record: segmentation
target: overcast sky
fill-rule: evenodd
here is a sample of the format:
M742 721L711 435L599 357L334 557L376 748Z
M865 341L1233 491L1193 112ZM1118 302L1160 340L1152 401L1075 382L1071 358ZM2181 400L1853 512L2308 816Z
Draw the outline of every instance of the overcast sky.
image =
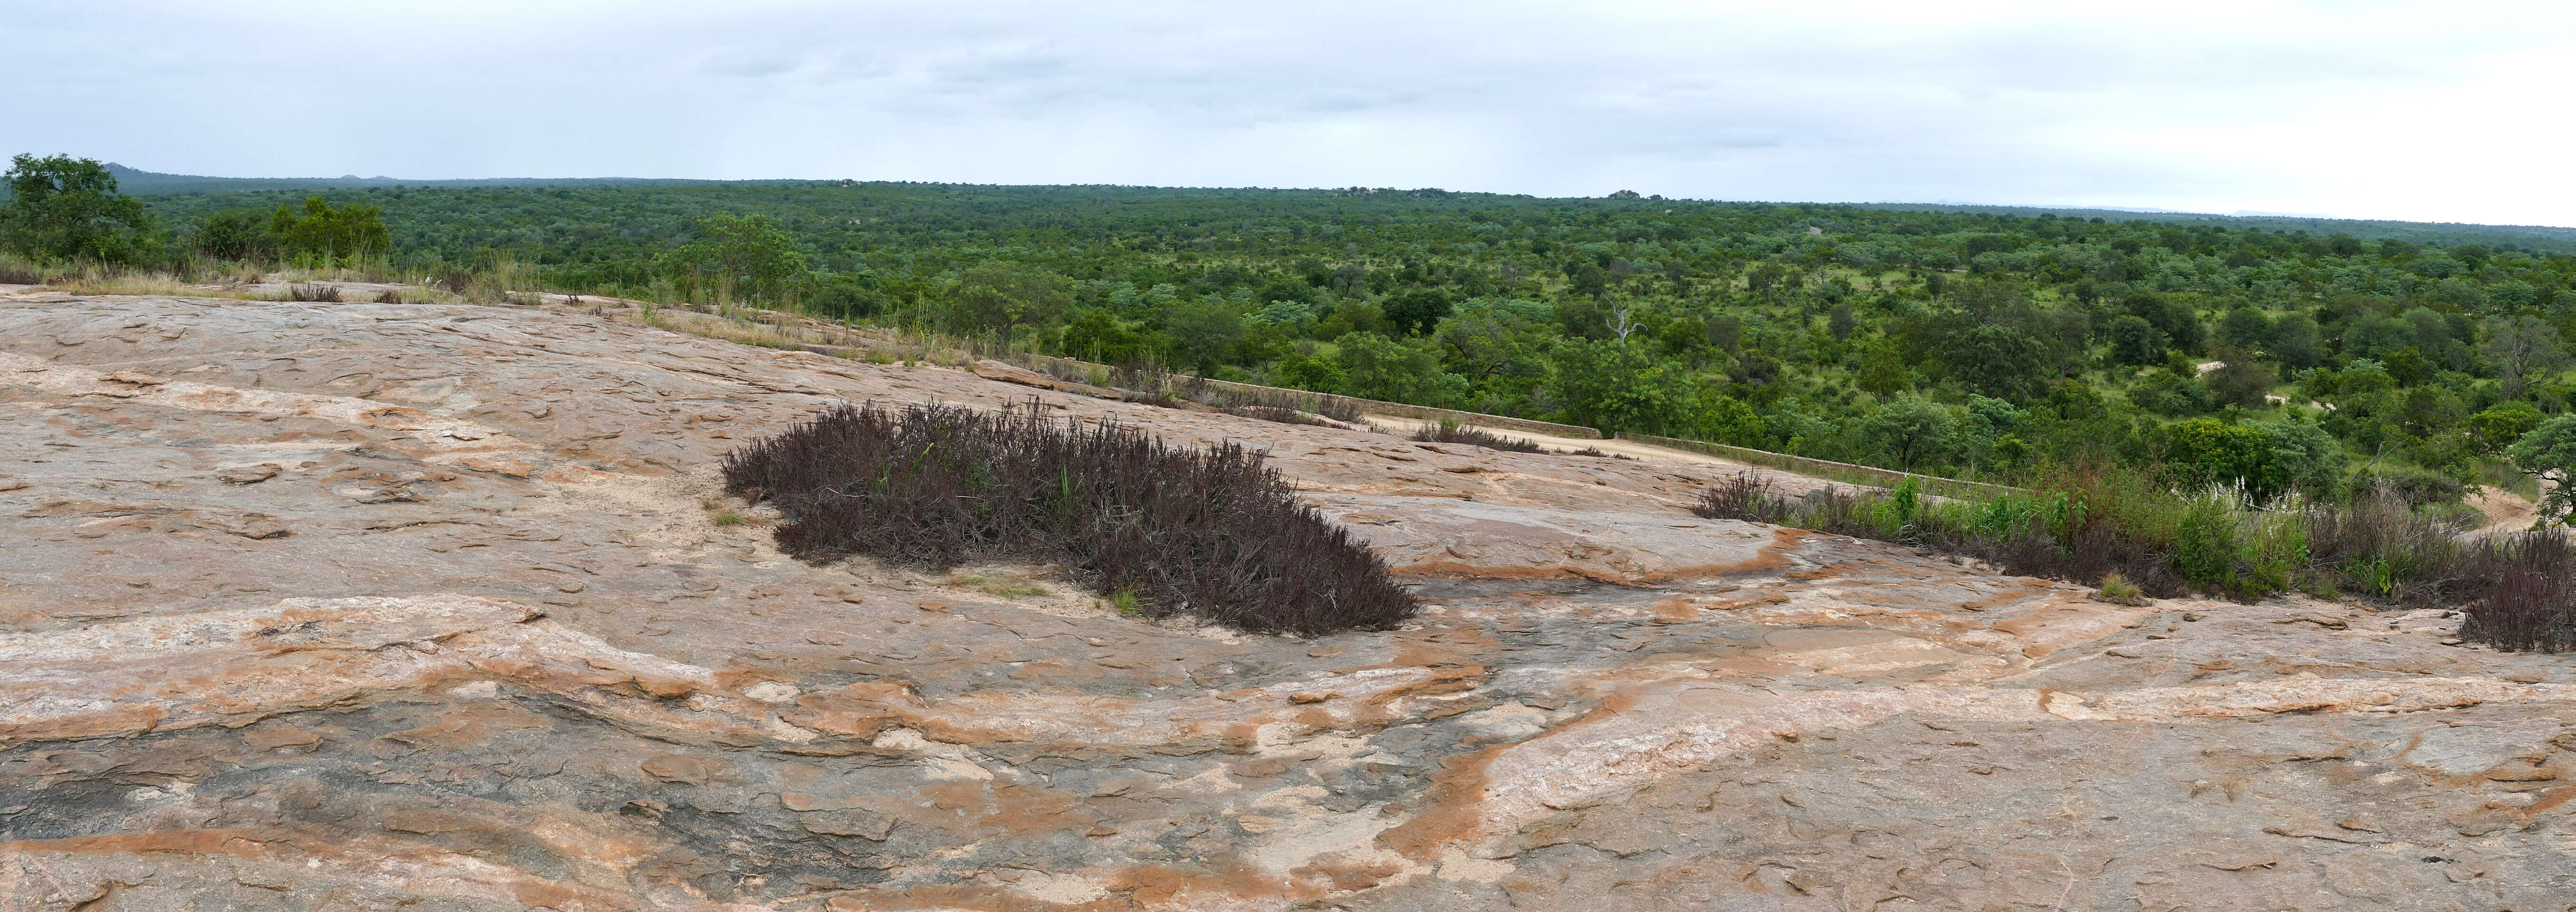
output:
M536 176L783 177L1216 186L1390 186L1589 196L1624 188L1689 198L2107 205L2576 226L2576 2L2497 2L1785 3L1070 3L584 2L0 1L0 34L9 50L0 115L0 151L67 152L161 172L246 176Z

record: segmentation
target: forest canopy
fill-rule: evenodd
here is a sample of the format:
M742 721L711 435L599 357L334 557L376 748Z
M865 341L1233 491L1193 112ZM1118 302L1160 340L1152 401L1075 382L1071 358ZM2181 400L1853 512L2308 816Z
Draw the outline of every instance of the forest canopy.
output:
M2576 331L2576 259L2560 239L2397 223L2318 223L2350 232L2232 226L2224 221L1668 200L1631 193L1599 199L1543 199L1422 189L1250 190L768 181L761 184L370 187L322 192L344 211L367 205L389 229L389 256L421 275L515 262L558 290L659 300L746 302L857 322L910 325L1032 351L1286 386L1667 435L1966 477L2012 479L2046 464L2119 463L2264 492L2338 489L2359 474L2435 501L2514 475L2517 436L2568 410L2570 334ZM309 204L302 189L147 197L173 251L217 258L246 256L245 214Z

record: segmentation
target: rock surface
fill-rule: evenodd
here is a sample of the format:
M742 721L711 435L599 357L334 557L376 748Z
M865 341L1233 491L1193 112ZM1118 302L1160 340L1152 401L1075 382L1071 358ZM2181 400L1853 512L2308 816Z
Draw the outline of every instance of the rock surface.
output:
M954 371L776 352L540 309L48 296L1 297L0 683L0 909L332 909L494 910L1225 909L2576 909L2576 678L2566 660L2447 645L2457 618L2318 602L2101 604L2062 584L1995 575L1887 545L1693 517L1683 507L1724 465L1505 453L1038 391ZM1296 640L1127 621L1042 567L961 568L950 574L784 560L754 510L718 498L712 466L725 450L845 399L1006 405L1034 399L1072 419L1124 421L1182 441L1248 440L1420 586L1430 608L1406 629Z

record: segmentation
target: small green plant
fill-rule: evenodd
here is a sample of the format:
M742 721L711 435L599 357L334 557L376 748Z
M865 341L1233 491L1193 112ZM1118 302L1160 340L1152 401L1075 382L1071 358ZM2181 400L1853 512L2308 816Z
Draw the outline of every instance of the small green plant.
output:
M1109 600L1111 606L1120 616L1131 617L1140 616L1144 610L1143 602L1132 589L1119 589L1112 593Z
M715 526L725 527L738 526L748 524L750 520L738 512L729 509L717 513L711 517L711 521Z
M2103 575L2095 594L2099 600L2111 603L2135 606L2145 604L2146 599L2141 589L2117 572Z

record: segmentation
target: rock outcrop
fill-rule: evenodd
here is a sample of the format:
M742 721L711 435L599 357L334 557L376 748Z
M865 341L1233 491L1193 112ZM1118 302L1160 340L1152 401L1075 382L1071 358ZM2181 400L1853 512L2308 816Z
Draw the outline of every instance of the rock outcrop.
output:
M836 910L1379 909L2576 909L2576 681L2567 660L2458 646L2455 616L2319 602L2103 604L2070 586L1993 574L1895 546L1692 516L1684 508L1724 465L1513 453L1103 400L930 367L883 366L688 337L566 310L42 295L0 300L0 510L0 909ZM1127 620L1043 567L973 567L945 575L784 559L755 508L718 497L712 466L727 449L844 400L1021 404L1033 398L1072 420L1126 422L1180 441L1248 440L1419 586L1430 607L1405 629L1294 640Z

